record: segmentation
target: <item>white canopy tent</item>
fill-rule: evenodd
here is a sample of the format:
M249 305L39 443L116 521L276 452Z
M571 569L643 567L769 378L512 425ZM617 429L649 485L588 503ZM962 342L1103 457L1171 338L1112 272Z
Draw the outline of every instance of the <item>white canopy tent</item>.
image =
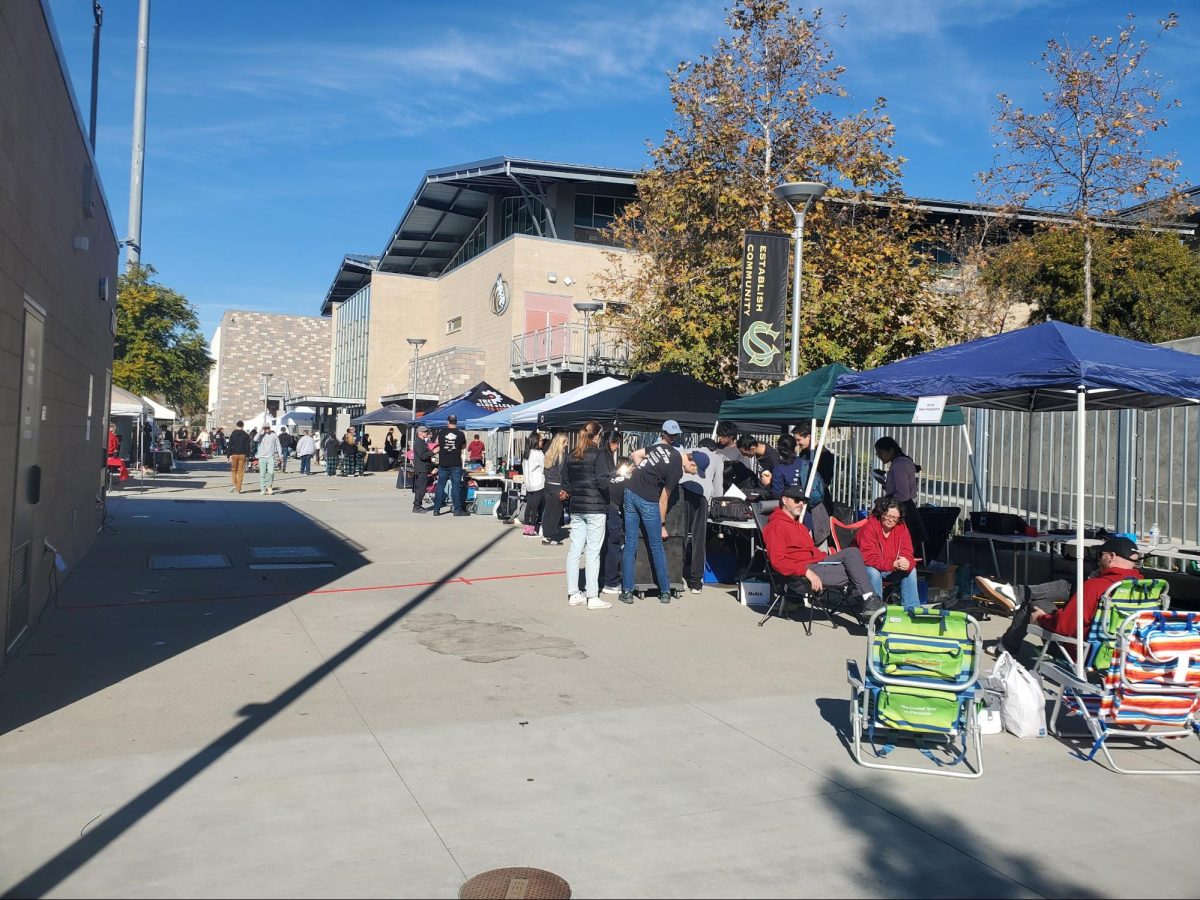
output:
M180 418L175 411L158 403L151 398L143 395L141 399L150 406L152 418L158 421L163 421L174 422Z
M153 409L146 401L134 394L113 384L110 396L110 415L116 417L134 418L153 417Z

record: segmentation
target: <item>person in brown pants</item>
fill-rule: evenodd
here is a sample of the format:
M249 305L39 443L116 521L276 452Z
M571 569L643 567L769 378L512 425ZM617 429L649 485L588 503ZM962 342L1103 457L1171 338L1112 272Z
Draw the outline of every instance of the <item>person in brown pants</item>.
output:
M231 492L241 494L247 459L251 451L251 443L248 435L244 430L243 423L240 419L236 424L236 428L230 434L228 440L229 455L233 485Z

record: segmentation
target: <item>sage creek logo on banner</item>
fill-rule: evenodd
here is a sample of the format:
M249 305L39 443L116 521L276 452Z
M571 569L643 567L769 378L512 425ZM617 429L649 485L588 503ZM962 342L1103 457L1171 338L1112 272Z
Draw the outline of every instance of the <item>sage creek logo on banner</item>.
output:
M738 375L744 378L781 380L786 376L785 351L786 284L790 245L788 234L747 231L744 238L739 323Z

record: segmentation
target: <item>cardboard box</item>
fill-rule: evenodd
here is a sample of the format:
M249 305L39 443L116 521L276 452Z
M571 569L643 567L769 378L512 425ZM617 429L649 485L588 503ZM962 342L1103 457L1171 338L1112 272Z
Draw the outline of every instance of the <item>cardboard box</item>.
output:
M955 590L956 586L956 578L957 564L951 563L944 570L936 571L923 571L924 579L929 589L937 589L951 591Z
M739 582L738 586L740 602L746 606L760 609L764 609L770 606L772 598L770 584L765 581L748 581Z

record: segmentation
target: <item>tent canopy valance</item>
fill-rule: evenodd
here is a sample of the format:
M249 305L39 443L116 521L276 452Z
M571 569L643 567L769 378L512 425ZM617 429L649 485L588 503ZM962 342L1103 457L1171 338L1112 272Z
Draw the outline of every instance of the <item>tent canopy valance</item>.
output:
M719 417L724 420L772 423L793 423L804 420L823 419L836 383L841 375L853 374L853 370L841 364L833 363L815 370L796 380L762 392L722 403ZM854 397L838 400L830 426L864 425L889 426L911 425L916 403L867 397ZM940 425L960 425L964 422L961 409L946 407Z
M351 419L351 424L356 426L363 425L383 425L394 426L411 424L413 417L411 410L407 410L395 405L387 405L371 412Z
M444 427L448 422L449 416L455 415L460 423L479 418L518 405L517 401L501 393L485 382L481 382L474 387L419 417L416 423L434 427Z

